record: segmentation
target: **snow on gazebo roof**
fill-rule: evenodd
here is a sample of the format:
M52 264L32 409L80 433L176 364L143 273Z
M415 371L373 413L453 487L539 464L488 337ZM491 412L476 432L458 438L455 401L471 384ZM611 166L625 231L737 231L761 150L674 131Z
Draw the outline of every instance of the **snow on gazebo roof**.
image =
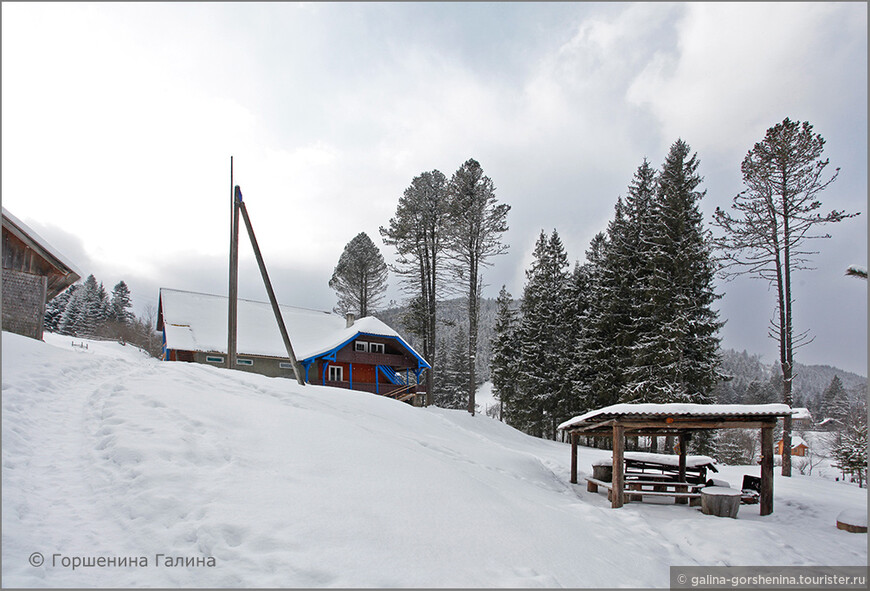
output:
M786 404L707 404L685 403L621 403L591 411L568 420L559 425L557 429L562 430L588 423L614 418L628 416L633 418L648 417L726 417L767 418L791 415L795 412Z

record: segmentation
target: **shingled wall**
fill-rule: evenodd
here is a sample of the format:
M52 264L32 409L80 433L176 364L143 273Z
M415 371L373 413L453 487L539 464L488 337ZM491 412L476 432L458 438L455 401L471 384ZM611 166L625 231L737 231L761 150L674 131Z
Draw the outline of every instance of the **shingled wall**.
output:
M2 272L2 330L8 331L41 340L43 336L43 324L47 285L47 277L31 274L4 268Z

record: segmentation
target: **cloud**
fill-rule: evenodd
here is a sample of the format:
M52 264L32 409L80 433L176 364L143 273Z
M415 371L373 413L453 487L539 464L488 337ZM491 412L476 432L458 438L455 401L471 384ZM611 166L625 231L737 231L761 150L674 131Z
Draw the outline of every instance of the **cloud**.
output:
M843 87L840 68L855 69L860 55L842 56L843 39L854 39L858 27L866 27L866 5L817 3L688 3L677 27L676 46L657 50L647 65L634 79L626 95L630 103L649 109L661 124L663 139L682 137L707 154L728 154L747 150L746 138L754 138L763 130L786 116L815 119L813 111L821 106L815 98L821 95L838 104L834 89Z

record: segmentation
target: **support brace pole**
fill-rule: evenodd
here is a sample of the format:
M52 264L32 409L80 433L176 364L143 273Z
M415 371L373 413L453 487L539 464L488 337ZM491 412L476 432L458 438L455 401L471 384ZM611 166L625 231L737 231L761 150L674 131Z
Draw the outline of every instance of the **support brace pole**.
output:
M235 187L235 198L244 220L255 255L269 298L286 350L293 366L294 374L297 381L300 385L305 385L303 374L292 347L268 274L244 203L242 197L241 189L237 184Z

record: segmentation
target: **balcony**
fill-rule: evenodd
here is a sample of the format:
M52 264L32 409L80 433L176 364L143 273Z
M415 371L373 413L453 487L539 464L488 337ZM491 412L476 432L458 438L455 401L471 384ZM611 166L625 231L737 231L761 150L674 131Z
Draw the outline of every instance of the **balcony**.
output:
M336 359L337 362L365 364L370 365L383 365L395 368L414 368L418 366L417 359L410 355L405 355L378 353L358 352L346 349L339 352Z

